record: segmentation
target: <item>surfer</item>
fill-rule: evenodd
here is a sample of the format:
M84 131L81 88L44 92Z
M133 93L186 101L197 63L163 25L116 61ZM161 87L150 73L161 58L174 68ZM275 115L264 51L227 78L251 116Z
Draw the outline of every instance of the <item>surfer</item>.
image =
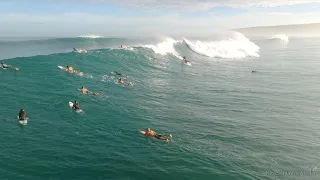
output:
M254 70L252 70L252 73L256 73L256 71Z
M1 61L1 66L4 70L5 69L10 67L2 62Z
M79 110L80 108L79 103L75 100L73 104L73 107L71 107L75 110Z
M81 88L82 94L86 94L89 93L88 89L87 89L83 87Z
M20 69L18 68L13 68L8 65L7 65L2 62L0 63L2 68L5 69L10 69L18 71Z
M119 73L120 72L114 71L115 74L119 76L126 77L127 75Z
M119 84L125 84L123 80L120 78L118 81Z
M83 87L81 88L82 94L86 94L91 93L93 95L97 96L100 94L96 92L91 92L87 89Z
M186 59L185 55L184 57L183 55L183 59L185 62L186 63L190 62L189 63L192 61Z
M26 120L26 114L23 108L22 107L19 113L19 117L18 115L19 119L20 120Z
M71 72L73 72L73 68L71 66L67 66L67 70Z
M154 131L149 128L146 128L146 131L144 135L151 137L155 137L154 138L168 142L169 141L168 137L172 138L172 135L170 134L158 134Z

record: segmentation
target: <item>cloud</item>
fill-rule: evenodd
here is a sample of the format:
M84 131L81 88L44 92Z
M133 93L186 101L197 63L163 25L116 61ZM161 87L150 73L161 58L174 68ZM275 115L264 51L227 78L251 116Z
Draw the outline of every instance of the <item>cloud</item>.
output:
M268 15L273 15L277 16L280 15L285 16L292 15L292 13L284 12L269 12Z
M208 10L214 7L225 6L229 6L235 8L263 7L274 7L286 5L302 4L309 3L320 3L320 0L120 0L122 1L114 0L82 0L89 2L97 2L99 3L104 2L116 4L119 4L124 7L137 8L165 9L176 10Z

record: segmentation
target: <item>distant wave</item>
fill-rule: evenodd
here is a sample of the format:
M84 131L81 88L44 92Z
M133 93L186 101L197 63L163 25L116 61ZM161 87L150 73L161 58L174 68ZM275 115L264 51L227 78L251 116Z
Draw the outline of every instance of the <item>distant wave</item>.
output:
M259 53L260 47L255 44L252 42L250 40L240 33L235 33L234 32L233 37L228 38L227 40L213 41L208 41L204 42L199 40L194 42L184 38L183 41L191 50L198 54L210 57L231 58L236 58L255 57L259 57Z
M81 36L77 36L80 38L85 38L94 39L99 38L103 38L103 36L93 35L83 35Z
M283 34L278 34L274 35L270 38L267 39L276 40L280 40L286 42L290 41L289 40L289 37L287 35Z

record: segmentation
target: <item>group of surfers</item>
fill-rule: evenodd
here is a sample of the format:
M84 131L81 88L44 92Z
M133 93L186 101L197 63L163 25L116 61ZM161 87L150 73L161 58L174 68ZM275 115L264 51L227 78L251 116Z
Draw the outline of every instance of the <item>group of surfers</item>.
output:
M146 136L160 140L167 142L169 142L169 138L173 138L171 134L158 134L154 131L149 128L146 128L146 131L140 131L140 133ZM23 108L21 108L18 115L18 119L21 120L27 120L27 114ZM89 91L87 88L83 87L81 89L82 94L88 94L90 93L97 96L100 94L98 93ZM66 70L72 73L80 74L84 74L83 73L75 70L71 66L67 66ZM76 99L73 104L72 109L76 110L80 110L81 109L78 101ZM12 67L1 62L1 64L0 62L2 68L5 69L20 70L17 68L12 68ZM114 73L119 76L126 77L128 76L120 73L115 71ZM124 85L125 85L125 82L120 78L119 77L118 83ZM127 85L127 86L131 86L133 85L130 81ZM121 48L126 48L126 47L121 45L120 49ZM185 56L184 58L185 62L189 61L185 59ZM76 50L75 47L74 50Z
M174 137L170 134L158 134L154 131L149 128L146 128L146 131L140 131L140 133L148 137L155 138L155 139L167 142L170 142L170 138ZM19 120L28 120L27 115L23 108L21 108L18 116ZM72 109L76 110L80 110L80 106L78 101L77 103L76 99L73 104L73 105Z

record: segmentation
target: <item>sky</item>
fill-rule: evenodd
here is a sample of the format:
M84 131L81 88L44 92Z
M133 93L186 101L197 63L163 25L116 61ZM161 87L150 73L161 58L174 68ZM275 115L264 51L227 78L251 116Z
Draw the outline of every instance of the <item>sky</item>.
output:
M76 36L92 34L103 36L135 36L170 35L174 36L197 35L208 35L223 31L230 29L246 27L289 24L320 23L320 0L0 0L0 37L13 37L44 36L48 37L59 36Z

